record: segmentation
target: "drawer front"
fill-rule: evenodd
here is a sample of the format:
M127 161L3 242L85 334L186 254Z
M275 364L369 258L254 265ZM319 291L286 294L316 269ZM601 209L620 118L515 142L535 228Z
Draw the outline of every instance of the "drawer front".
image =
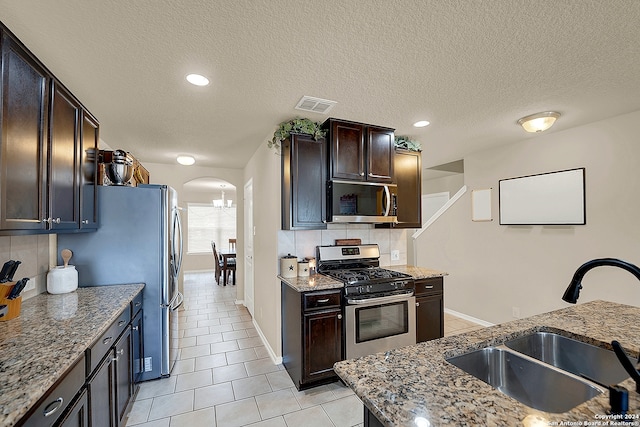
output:
M415 293L418 297L418 295L425 295L441 293L443 292L443 280L440 276L439 278L421 279L415 281Z
M335 308L341 306L341 291L329 291L327 292L317 292L307 293L303 294L303 310L305 311L323 309L328 308Z
M63 414L66 407L70 404L74 397L83 387L85 380L85 358L83 354L70 370L63 376L61 381L50 389L36 406L36 408L26 420L23 425L25 427L33 427L50 426L54 424L59 417Z
M131 317L133 318L137 312L141 309L142 309L143 299L143 294L141 291L133 300L131 304L131 311L132 315Z
M107 331L100 336L87 350L87 377L91 374L98 365L103 357L116 342L117 339L129 324L131 318L130 313L130 309L128 306L110 326Z

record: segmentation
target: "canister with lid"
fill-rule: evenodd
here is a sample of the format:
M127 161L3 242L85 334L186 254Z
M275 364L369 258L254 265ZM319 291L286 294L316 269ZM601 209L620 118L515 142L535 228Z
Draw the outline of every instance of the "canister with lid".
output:
M289 254L280 259L280 275L284 278L293 278L297 277L298 273L297 268L297 257L293 255Z

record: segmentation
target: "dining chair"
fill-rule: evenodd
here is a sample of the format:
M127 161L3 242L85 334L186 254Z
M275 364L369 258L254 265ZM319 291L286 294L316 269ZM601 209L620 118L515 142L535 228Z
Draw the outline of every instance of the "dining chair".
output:
M236 238L229 238L229 250L231 250L235 251L236 249Z
M215 269L214 276L215 274L215 279L217 284L220 285L220 281L222 274L222 264L221 259L217 252L215 242L211 240L211 244L213 253Z

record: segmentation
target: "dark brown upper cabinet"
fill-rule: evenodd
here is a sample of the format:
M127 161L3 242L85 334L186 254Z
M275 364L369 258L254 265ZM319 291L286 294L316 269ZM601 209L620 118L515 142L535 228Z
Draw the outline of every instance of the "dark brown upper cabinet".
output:
M327 145L325 139L314 140L312 136L304 134L291 134L291 136L282 143L282 199L282 230L313 229L326 229L326 167Z
M1 47L0 128L2 132L0 136L0 235L71 232L97 229L96 201L98 121L85 110L82 105L13 34L0 24Z
M2 102L0 125L2 132L0 139L0 230L21 230L35 232L46 230L48 225L45 221L46 217L46 203L47 181L46 172L49 105L50 76L45 67L33 56L9 33L0 26L2 60L2 85L0 91L0 98Z
M99 124L96 118L87 111L83 109L80 134L81 141L80 152L80 174L79 178L80 182L79 188L80 194L80 229L84 230L98 229L97 204L98 172L98 154L99 132Z
M330 179L337 180L366 181L384 183L394 183L394 129L341 120L331 118L324 122L323 126L328 132L329 145L330 149L329 174Z
M52 230L79 229L80 200L79 195L79 154L80 142L79 137L80 129L81 105L64 87L54 80L52 83L50 115L49 174L49 212L47 220Z
M422 194L421 185L422 181L421 172L421 152L397 149L394 156L394 165L397 182L397 193L396 197L397 219L398 223L393 226L397 228L422 228L422 214L421 210L422 200Z

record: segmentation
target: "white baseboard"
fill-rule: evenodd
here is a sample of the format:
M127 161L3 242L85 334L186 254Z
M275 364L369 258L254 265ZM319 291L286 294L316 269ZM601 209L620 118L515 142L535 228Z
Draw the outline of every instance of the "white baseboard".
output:
M237 300L237 299L233 302L237 305L242 305L246 307L244 303L244 300Z
M278 357L271 347L270 346L266 338L262 332L258 325L255 321L255 319L252 319L252 322L258 333L260 338L268 352L269 356L275 365L279 365L282 364L282 357Z
M494 324L480 319L475 318L471 316L449 309L445 308L444 312L463 319L477 324L485 327L494 326Z

